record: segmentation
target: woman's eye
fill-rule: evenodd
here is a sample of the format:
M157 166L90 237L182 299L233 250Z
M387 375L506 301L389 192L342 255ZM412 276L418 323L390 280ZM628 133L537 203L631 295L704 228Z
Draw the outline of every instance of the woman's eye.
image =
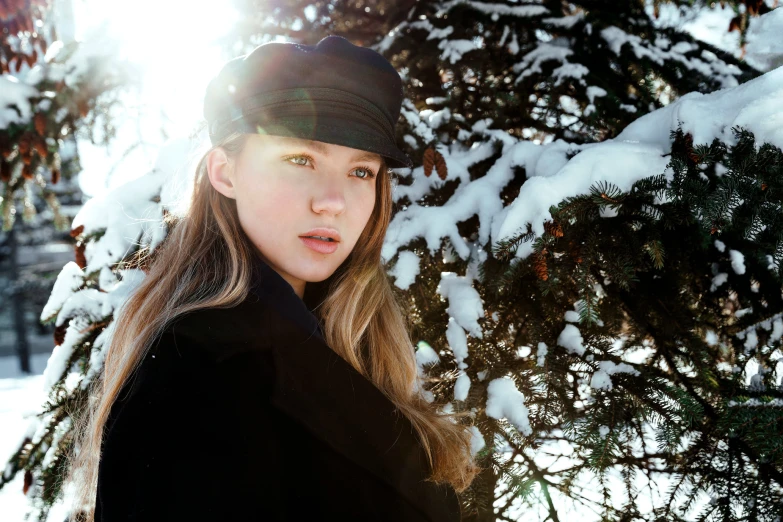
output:
M291 156L285 159L286 160L300 166L306 166L308 161L313 161L309 156L301 155ZM376 173L369 168L365 167L360 167L355 169L354 168L354 172L359 171L364 171L364 175L360 175L354 176L360 179L366 180L376 178Z
M295 156L288 158L289 161L294 160L298 165L302 165L302 166L306 165L309 160L309 158L305 156ZM298 160L303 160L303 162L298 162Z
M375 173L371 170L367 168L361 167L356 169L355 170L355 171L364 172L364 176L356 176L361 178L362 179L371 179L376 177Z

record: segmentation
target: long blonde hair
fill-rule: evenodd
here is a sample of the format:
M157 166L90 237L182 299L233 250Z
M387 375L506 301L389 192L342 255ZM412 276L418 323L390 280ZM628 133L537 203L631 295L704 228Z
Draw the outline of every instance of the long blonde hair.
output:
M146 276L114 318L114 331L106 350L103 373L90 384L88 407L74 418L74 450L69 456L68 473L64 483L70 483L73 493L72 520L92 522L94 518L95 496L103 430L113 403L124 384L144 358L152 338L176 317L195 310L214 307L233 307L244 300L249 290L254 247L240 225L235 201L214 190L208 177L206 163L207 151L198 162L189 209L181 216L170 213L163 217L169 231L164 241L151 252L146 248L135 253L131 263L145 270ZM321 282L306 284L305 300L323 304L314 312L321 319L327 344L388 397L416 428L432 469L429 481L449 484L458 492L465 491L480 470L470 453L471 431L459 420L469 414L444 414L414 390L417 374L415 355L400 298L391 284L381 261L381 249L392 211L391 174L383 161L378 176L374 210L353 251L332 276ZM222 147L228 156L236 160L249 135L234 133L211 148Z

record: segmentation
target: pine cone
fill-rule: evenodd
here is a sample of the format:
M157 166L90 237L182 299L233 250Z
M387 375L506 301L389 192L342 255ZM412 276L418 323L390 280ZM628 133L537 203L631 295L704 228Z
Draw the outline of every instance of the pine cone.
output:
M86 117L89 112L89 105L87 101L86 100L82 100L77 103L77 104L80 116L82 117Z
M432 171L434 164L434 159L435 151L431 148L427 148L424 152L423 158L423 162L424 172L425 176L429 177Z
M441 180L445 180L448 174L446 162L444 157L437 151L435 151L435 167L439 177Z
M549 221L544 223L545 232L554 237L563 237L563 232L562 227L560 223L556 223Z
M12 173L12 167L10 163L2 160L0 160L0 180L7 183L10 182L11 177Z
M85 248L85 243L80 241L75 246L75 261L78 266L83 270L86 266L86 258L84 254Z
M67 326L65 323L55 327L54 334L53 333L55 347L61 345L64 341L65 336L67 328Z
M762 4L764 0L745 0L745 4L747 8L748 13L752 16L758 15Z
M82 233L84 229L84 225L80 225L76 228L71 230L70 235L72 238L76 238L78 236Z
M34 125L37 133L41 136L45 136L46 124L46 117L44 113L38 112L34 117Z
M32 180L34 177L34 173L32 168L30 164L26 162L25 163L22 170L22 175L25 179ZM25 158L22 159L26 159L26 156Z
M33 143L33 146L38 155L44 158L47 156L48 152L46 141L40 136L36 136L36 138Z
M19 154L23 156L29 152L31 144L30 134L26 132L20 137L18 144Z
M25 470L24 476L23 489L23 494L26 496L32 484L33 480L33 476L31 471L29 470Z
M60 170L58 169L52 169L52 179L51 183L53 184L57 184L60 178Z
M547 250L543 248L540 253L536 254L533 263L533 268L536 275L538 279L545 281L548 279L548 272L546 256Z
M576 263L582 263L582 258L580 254L580 250L579 246L574 243L573 241L569 241L568 245L569 247L569 254L574 260L575 258Z
M730 21L729 27L727 32L731 32L735 30L741 32L741 15L740 15L733 17Z

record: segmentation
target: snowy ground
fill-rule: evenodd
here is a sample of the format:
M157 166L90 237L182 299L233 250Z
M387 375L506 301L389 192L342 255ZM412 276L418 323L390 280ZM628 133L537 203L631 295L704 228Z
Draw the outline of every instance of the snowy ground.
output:
M43 389L43 372L50 354L35 354L31 357L32 375L24 377L19 370L19 363L17 357L0 357L0 451L1 465L4 467L22 439L28 425L28 419L37 412L46 398ZM22 494L23 477L20 473L14 480L0 491L0 519L4 522L22 522L29 509L26 497ZM63 520L65 515L55 508L50 514L49 521Z

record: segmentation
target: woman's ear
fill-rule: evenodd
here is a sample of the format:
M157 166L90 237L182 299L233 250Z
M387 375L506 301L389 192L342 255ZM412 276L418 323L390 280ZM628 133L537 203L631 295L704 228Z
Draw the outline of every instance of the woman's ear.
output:
M225 196L232 199L236 199L236 191L234 182L235 178L234 169L234 162L229 159L225 152L220 146L208 152L206 163L208 176L213 188Z

